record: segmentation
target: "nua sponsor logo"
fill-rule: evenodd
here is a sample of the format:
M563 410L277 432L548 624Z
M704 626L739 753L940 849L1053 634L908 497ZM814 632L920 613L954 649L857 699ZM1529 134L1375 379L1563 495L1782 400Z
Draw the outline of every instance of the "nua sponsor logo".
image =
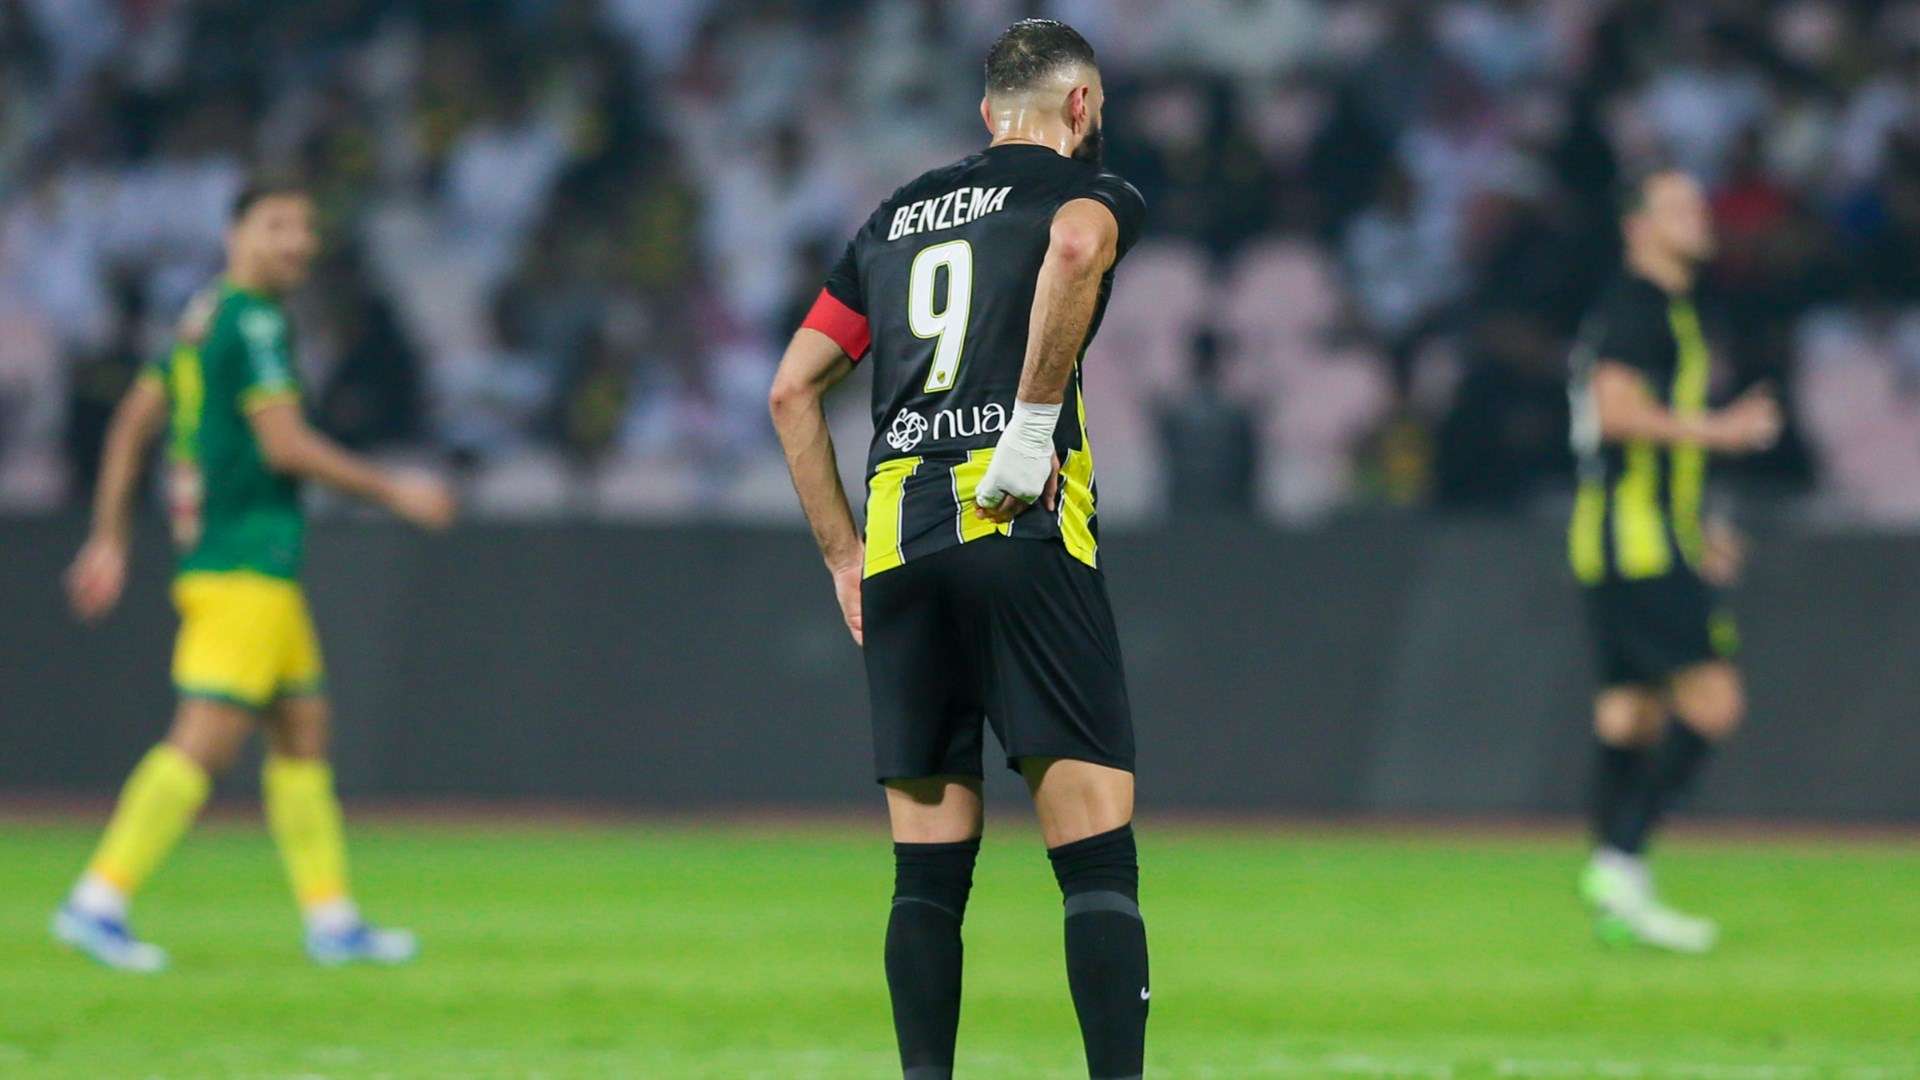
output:
M900 452L909 452L924 439L929 427L928 421L924 415L910 410L904 410L896 415L885 437L889 446Z
M885 436L886 441L895 451L909 452L928 438L937 443L948 440L969 438L1004 432L1008 415L1006 408L997 402L984 405L949 409L934 413L931 419L919 412L906 409L896 414Z

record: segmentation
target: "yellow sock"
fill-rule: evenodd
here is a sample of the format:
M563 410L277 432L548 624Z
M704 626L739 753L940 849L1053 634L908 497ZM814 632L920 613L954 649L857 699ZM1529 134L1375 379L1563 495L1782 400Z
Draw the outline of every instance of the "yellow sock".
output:
M152 749L129 776L107 829L87 871L129 896L136 892L179 841L208 797L212 782L203 768L181 751L164 743Z
M331 769L325 761L268 756L263 773L263 787L268 823L277 843L294 892L304 910L342 900L348 896L345 844L341 810L334 792Z

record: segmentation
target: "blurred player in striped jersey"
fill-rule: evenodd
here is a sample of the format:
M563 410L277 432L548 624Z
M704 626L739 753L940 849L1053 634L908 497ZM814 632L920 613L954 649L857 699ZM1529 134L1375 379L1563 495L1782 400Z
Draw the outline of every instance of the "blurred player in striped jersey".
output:
M1717 595L1740 572L1741 546L1730 526L1702 518L1708 455L1753 453L1774 444L1782 419L1768 388L1758 386L1724 409L1707 408L1711 357L1695 299L1699 268L1715 251L1710 213L1700 185L1683 173L1666 170L1638 179L1623 190L1621 220L1627 254L1625 271L1586 322L1572 361L1573 442L1581 478L1569 534L1572 567L1582 586L1600 670L1593 725L1599 744L1594 797L1596 849L1580 883L1603 938L1696 954L1713 948L1718 928L1711 921L1672 910L1658 898L1644 854L1651 832L1702 772L1715 745L1730 737L1742 721L1745 703L1733 625Z
M265 732L268 749L263 780L267 817L305 918L307 951L317 963L404 962L417 950L410 932L377 929L362 919L349 891L342 823L327 757L330 720L319 648L299 580L305 546L299 484L308 479L382 505L415 525L440 530L453 519L454 501L442 482L422 475L390 473L359 459L311 429L303 418L292 330L281 299L304 281L317 248L311 198L295 183L248 186L232 208L225 277L190 305L171 353L147 367L116 411L104 455L91 532L66 581L75 612L89 622L109 614L122 593L129 559L130 503L149 443L166 428L170 521L179 556L172 594L181 619L172 667L179 704L166 739L150 751L129 777L101 844L53 922L56 937L114 968L150 973L166 966L166 953L134 936L127 922L130 901L192 823L216 775L230 765L253 730Z

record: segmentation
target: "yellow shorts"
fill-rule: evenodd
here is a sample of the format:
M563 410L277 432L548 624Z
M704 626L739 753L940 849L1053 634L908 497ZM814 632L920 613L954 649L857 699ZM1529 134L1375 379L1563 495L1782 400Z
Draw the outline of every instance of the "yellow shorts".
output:
M172 593L181 622L171 671L176 690L183 696L223 701L253 709L263 708L279 698L317 694L323 689L324 677L319 645L302 589L294 582L247 571L189 572L177 577Z

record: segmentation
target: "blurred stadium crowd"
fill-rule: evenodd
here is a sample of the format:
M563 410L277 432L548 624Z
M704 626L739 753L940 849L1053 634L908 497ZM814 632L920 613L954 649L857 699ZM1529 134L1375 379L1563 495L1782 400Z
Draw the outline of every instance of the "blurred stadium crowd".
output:
M788 517L794 510L763 407L777 353L846 236L893 184L980 146L978 63L994 33L1019 16L1044 13L1075 23L1100 49L1109 89L1109 162L1146 194L1150 231L1126 266L1087 375L1106 517L1142 520L1164 506L1298 522L1366 505L1513 508L1552 505L1566 487L1564 370L1569 337L1616 259L1610 188L1622 172L1673 160L1709 181L1724 243L1713 277L1721 393L1769 378L1788 402L1793 431L1781 448L1732 472L1740 486L1817 519L1920 523L1920 2L1908 0L425 0L0 0L0 506L56 509L83 496L108 411L141 359L164 347L175 312L217 268L225 207L250 167L297 170L315 184L329 249L296 309L315 416L349 445L458 463L476 510L501 515ZM864 393L838 399L843 466L856 473L865 439Z

